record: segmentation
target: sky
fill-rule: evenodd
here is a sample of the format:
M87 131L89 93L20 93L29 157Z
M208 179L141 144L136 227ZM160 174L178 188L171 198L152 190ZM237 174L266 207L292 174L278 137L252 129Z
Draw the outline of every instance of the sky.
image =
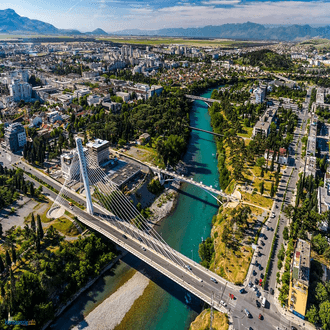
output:
M227 23L243 23L248 21L263 24L299 24L322 25L330 24L330 0L321 1L317 0L293 0L289 1L275 0L181 0L177 1L171 0L1 0L0 9L13 8L19 15L53 24L56 28L71 29L77 29L82 32L91 31L97 28L101 28L107 32L113 32L128 29L154 30L163 28L194 27L200 27L208 25L219 25Z

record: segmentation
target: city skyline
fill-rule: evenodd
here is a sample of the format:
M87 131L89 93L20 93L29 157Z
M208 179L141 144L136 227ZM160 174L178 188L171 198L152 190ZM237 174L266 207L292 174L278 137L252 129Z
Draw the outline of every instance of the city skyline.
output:
M82 0L66 1L60 0L40 1L36 2L31 0L14 0L10 2L0 4L0 10L11 8L15 10L19 15L53 24L56 28L69 29L77 29L84 32L100 28L107 32L113 32L128 29L154 30L164 28L179 28L200 27L208 25L221 25L227 23L244 23L248 21L263 24L296 24L325 25L330 24L330 10L329 1L276 1L224 0L200 0L196 1L182 0L178 2L172 0L164 2L159 0L153 1L147 0L143 1L101 0L86 1Z

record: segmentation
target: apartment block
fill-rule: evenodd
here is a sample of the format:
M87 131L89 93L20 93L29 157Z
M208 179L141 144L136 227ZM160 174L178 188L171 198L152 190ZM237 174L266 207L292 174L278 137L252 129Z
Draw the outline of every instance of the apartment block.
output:
M289 293L288 302L289 309L292 313L301 318L305 319L310 275L310 258L311 252L310 243L301 239L298 239L295 250L293 260L291 267L291 277Z

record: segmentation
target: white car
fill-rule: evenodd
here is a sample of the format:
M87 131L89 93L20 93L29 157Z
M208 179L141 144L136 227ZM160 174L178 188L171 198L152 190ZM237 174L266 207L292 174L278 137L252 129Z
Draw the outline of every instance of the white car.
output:
M223 305L225 308L227 305L227 303L222 300L221 299L220 304Z

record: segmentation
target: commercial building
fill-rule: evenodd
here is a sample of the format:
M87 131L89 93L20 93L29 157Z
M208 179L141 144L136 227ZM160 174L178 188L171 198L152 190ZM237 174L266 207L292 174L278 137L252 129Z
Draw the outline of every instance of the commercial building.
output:
M291 267L291 278L289 292L288 302L289 310L294 314L303 319L305 319L306 309L307 303L309 282L310 276L310 243L301 239L298 239L295 250L293 260Z
M24 127L19 123L14 123L10 125L5 129L5 134L4 134L6 146L12 151L15 152L20 149L23 148L26 143L26 133Z
M100 165L105 163L110 160L109 159L109 141L106 140L96 139L95 138L94 142L87 142L86 146L90 152L89 154L92 155L92 156L99 166Z

